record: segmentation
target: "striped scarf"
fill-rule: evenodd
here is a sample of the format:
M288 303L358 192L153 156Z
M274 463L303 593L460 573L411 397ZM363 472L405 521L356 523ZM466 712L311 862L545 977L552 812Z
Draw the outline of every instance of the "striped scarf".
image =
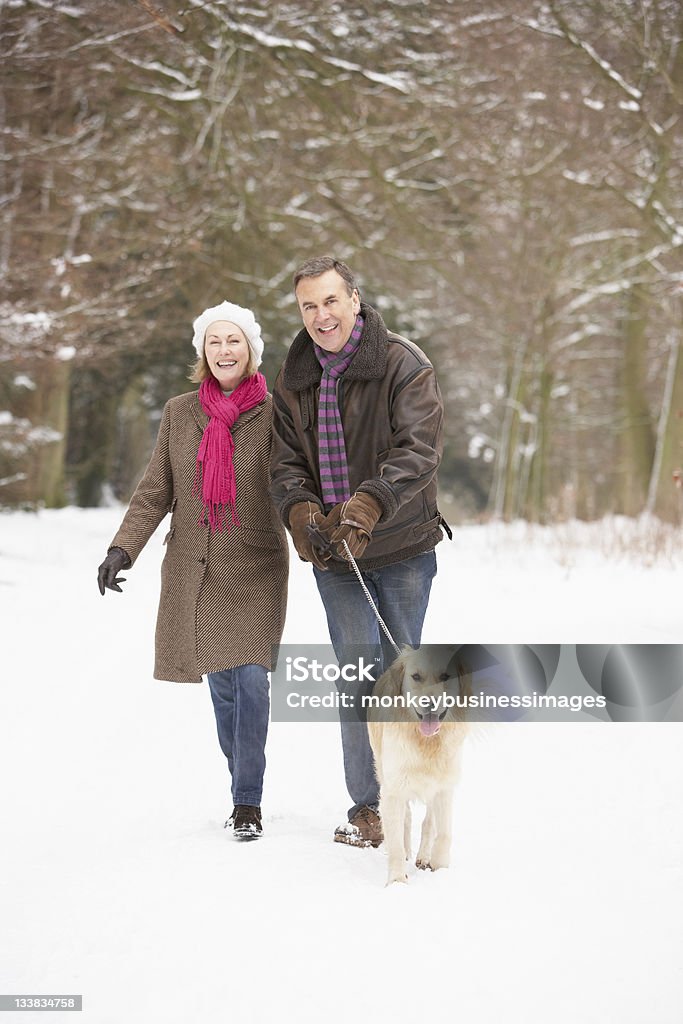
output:
M358 350L364 321L359 313L349 339L342 349L336 353L327 352L314 343L315 353L323 371L320 384L318 420L319 462L323 504L327 509L351 497L343 427L337 397L337 382L344 374Z

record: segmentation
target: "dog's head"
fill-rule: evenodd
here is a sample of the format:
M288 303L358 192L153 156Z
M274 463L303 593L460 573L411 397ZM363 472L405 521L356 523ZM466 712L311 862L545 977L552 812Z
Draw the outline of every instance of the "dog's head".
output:
M405 713L400 716L402 721L414 721L423 737L437 736L444 722L464 721L464 710L455 701L469 693L469 668L458 658L457 649L443 645L427 645L419 648L406 647L377 684L383 684L382 691L391 693L395 696L402 695L406 698Z

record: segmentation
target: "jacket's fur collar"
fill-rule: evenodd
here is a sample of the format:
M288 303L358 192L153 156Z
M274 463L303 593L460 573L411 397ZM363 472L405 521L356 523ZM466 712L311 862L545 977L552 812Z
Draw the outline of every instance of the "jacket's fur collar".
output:
M359 349L343 377L347 380L357 379L364 380L382 379L386 373L388 333L380 314L371 306L361 302L361 314L364 320ZM300 391L319 384L322 370L315 354L313 341L305 328L294 338L283 367L283 383L286 388L293 391Z

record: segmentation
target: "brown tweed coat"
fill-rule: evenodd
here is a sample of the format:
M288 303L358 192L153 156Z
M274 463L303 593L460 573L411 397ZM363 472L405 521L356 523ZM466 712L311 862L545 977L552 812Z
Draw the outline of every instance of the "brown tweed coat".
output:
M214 533L198 523L202 511L200 499L192 496L199 442L208 420L194 391L171 399L165 407L154 452L110 547L117 546L127 551L133 563L167 512L172 514L161 571L161 592L156 631L155 678L180 682L200 682L203 674L254 662L272 668L272 647L280 642L285 619L288 567L288 551L285 532L274 510L268 493L272 401L270 395L259 405L240 415L232 429L239 527Z

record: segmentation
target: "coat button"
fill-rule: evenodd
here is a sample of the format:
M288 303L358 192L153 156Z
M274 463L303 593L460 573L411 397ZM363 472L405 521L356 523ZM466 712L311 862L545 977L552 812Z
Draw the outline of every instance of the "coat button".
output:
M201 558L200 556L199 562L202 564L206 564L206 559L203 555Z

